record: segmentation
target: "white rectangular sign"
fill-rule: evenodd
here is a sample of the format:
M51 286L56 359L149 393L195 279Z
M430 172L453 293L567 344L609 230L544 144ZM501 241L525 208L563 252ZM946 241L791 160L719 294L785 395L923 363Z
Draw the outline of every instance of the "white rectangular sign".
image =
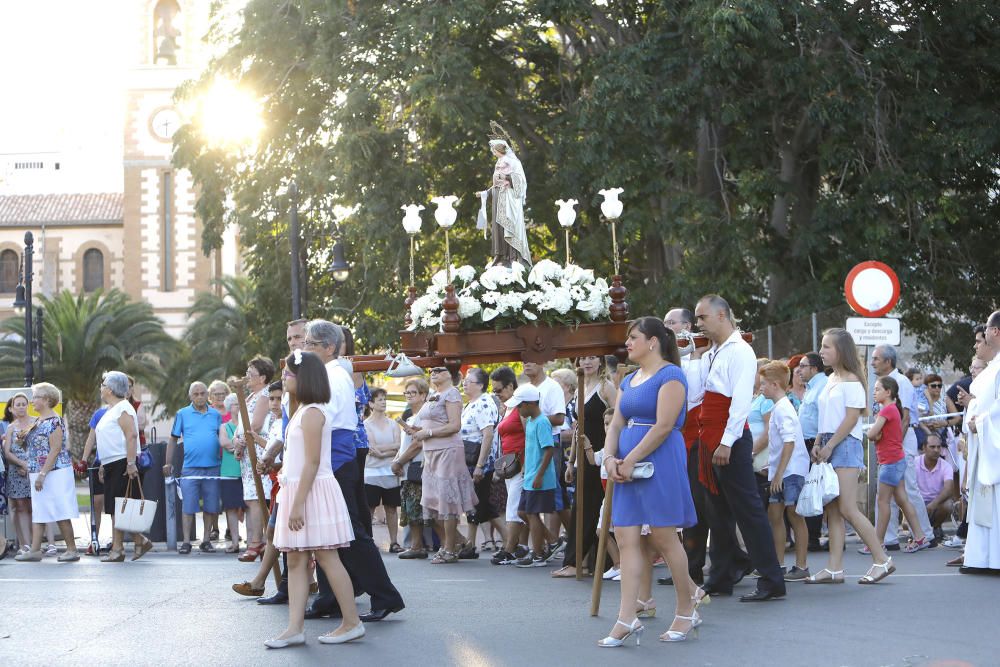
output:
M895 318L869 318L857 317L847 319L846 328L853 338L857 345L880 345L887 344L896 346L900 344L900 320Z

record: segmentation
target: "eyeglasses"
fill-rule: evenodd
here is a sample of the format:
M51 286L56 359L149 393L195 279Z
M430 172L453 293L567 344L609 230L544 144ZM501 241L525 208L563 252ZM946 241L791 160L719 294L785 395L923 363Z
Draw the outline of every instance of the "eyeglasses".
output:
M410 390L412 391L404 391L403 394L405 396L414 396L418 395L418 391L414 391Z
M305 338L303 341L303 345L308 346L321 346L325 347L325 345L319 341L313 339Z
M448 369L444 367L435 367L430 370L431 374L446 372L448 372Z
M934 388L939 389L943 387L943 383L932 383L927 385L930 388Z

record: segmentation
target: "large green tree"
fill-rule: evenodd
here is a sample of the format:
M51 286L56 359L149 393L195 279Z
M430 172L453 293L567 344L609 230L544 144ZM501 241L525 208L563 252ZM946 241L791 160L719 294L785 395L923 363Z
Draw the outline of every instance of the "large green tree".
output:
M905 286L901 310L906 328L921 333L939 358L965 349L964 328L996 302L1000 262L994 241L999 135L993 91L1000 85L1000 8L990 2L939 0L907 3L762 0L627 1L600 4L581 0L356 2L349 0L250 1L236 33L217 25L212 38L230 46L182 95L196 97L218 76L231 77L261 96L267 127L255 148L234 153L216 146L192 123L177 134L176 163L190 168L201 188L196 208L205 220L204 248L217 247L226 223L239 223L262 315L250 327L277 331L288 310L287 182L295 178L301 192L309 314L345 317L368 347L391 344L402 321L407 242L401 230L399 205L443 194L463 195L451 245L457 260L484 263L488 245L474 230L475 192L487 183L492 165L485 139L489 121L497 120L510 131L529 177L529 239L537 256L557 253L553 200L572 196L582 201L573 255L606 275L611 272L610 233L597 214L597 189L619 185L625 188L621 234L623 265L634 314L657 313L713 290L726 295L752 328L842 303L840 286L851 264L881 258L896 268ZM348 284L336 285L324 270L334 235L345 238L354 267ZM441 264L443 238L425 222L418 261L421 284Z
M44 379L62 390L74 456L79 456L85 442L89 419L98 406L102 374L110 369L125 372L157 393L164 378L164 368L170 364L178 348L177 342L166 333L162 321L154 315L151 304L131 300L125 293L114 289L106 292L100 290L76 296L65 290L50 298L44 296L36 297L44 310ZM0 382L4 386L21 386L24 378L24 318L12 317L0 324L0 330L5 334L0 341Z

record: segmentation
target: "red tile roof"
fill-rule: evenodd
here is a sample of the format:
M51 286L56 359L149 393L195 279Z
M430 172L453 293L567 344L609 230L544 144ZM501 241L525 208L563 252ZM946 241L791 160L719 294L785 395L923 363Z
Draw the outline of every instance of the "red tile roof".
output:
M82 194L8 195L0 196L0 227L20 227L46 225L57 225L62 226L96 224L123 224L123 193L91 193Z

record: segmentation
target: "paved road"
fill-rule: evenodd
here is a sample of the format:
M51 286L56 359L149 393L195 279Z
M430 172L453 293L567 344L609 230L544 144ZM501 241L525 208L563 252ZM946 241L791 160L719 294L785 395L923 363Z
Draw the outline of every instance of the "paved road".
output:
M231 584L248 577L254 568L225 555L153 553L137 563L103 564L89 557L76 564L1 562L0 665L295 665L357 660L376 665L616 665L620 664L830 666L1000 665L996 600L1000 591L1000 579L966 576L942 565L954 552L940 549L897 557L898 573L876 587L863 587L852 583L871 563L851 550L847 558L848 585L815 587L792 584L787 600L755 605L740 604L735 598L717 598L704 611L705 622L696 641L669 645L654 641L670 622L666 618L651 619L643 646L608 650L594 646L615 620L618 584L605 585L600 618L589 617L590 585L548 577L552 568L522 570L491 566L486 558L445 567L385 557L391 574L409 607L386 622L369 625L366 639L346 646L323 646L314 637L332 628L331 621L307 621L308 646L269 652L261 642L284 629L286 608L262 607L229 591ZM666 611L673 589L657 586L656 597ZM737 592L750 591L749 580Z

